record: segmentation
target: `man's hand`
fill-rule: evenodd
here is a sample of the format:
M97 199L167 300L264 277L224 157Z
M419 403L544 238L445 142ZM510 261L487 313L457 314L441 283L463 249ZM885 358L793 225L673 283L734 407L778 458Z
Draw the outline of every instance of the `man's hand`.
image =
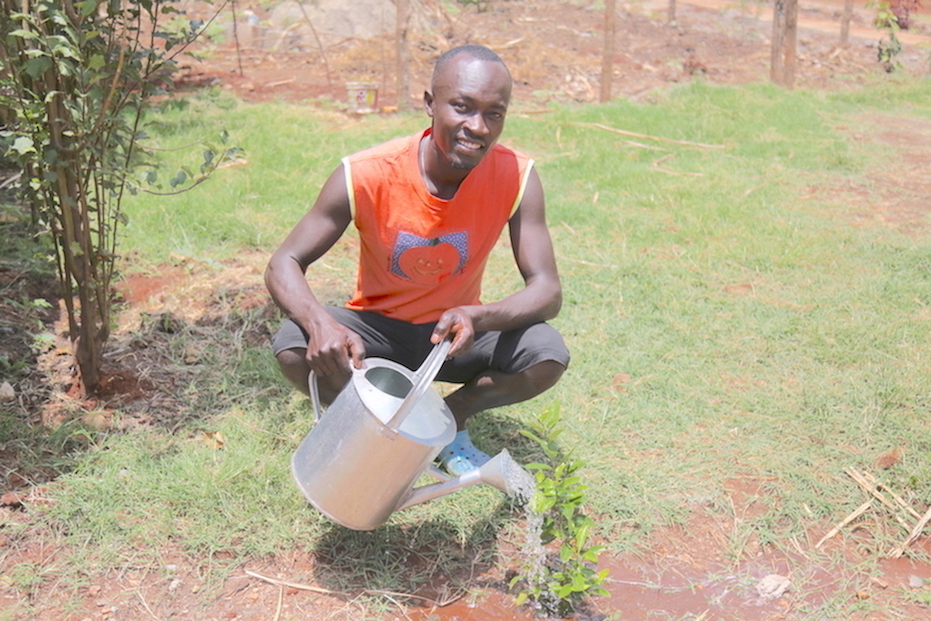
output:
M316 324L310 333L306 357L309 366L317 375L322 377L333 375L344 374L350 370L350 364L356 368L361 368L365 353L363 341L359 335L330 318L327 322Z
M448 356L453 357L470 350L474 344L475 330L471 316L464 307L458 307L445 311L438 320L431 336L431 343L438 344L452 334L453 339Z

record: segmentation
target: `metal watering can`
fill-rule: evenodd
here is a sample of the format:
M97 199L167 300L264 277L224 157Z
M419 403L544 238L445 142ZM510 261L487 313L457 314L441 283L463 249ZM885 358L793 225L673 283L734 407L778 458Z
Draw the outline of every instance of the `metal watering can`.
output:
M447 340L437 345L416 372L379 357L366 359L361 369L353 369L351 379L322 416L316 378L312 372L308 381L317 422L294 453L291 463L293 476L306 499L334 522L355 530L371 530L384 524L393 512L478 483L489 484L509 494L527 494L527 473L504 450L480 468L454 478L446 476L431 464L442 448L454 440L456 429L455 421L444 401L430 385L447 356L451 343ZM425 471L440 481L414 488L414 483Z

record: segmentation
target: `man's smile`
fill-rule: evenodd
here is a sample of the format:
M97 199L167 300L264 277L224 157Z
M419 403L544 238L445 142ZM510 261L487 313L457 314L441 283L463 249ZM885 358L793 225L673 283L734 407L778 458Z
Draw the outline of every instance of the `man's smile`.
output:
M473 151L479 151L484 149L484 144L480 142L466 138L462 137L456 139L456 143L461 147L466 150Z

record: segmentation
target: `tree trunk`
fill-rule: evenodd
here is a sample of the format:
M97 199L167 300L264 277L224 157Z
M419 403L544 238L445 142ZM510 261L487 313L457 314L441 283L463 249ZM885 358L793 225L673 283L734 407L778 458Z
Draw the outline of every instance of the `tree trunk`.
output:
M773 18L773 29L771 55L771 80L775 83L790 89L794 86L796 62L797 24L798 0L775 0Z
M786 0L775 0L773 12L773 26L771 48L771 80L777 84L783 84L784 75L785 24L786 14Z
M601 79L600 102L605 103L611 99L611 95L613 75L613 67L616 33L616 0L605 0L605 29L603 51Z
M408 65L408 52L407 45L409 18L409 0L396 0L396 72L397 106L398 110L404 110L410 107L410 92Z
M784 43L783 84L786 88L791 90L794 86L796 66L797 28L798 0L786 0L785 36Z
M841 20L840 43L843 46L848 45L850 24L852 18L853 6L853 0L845 0L844 9Z

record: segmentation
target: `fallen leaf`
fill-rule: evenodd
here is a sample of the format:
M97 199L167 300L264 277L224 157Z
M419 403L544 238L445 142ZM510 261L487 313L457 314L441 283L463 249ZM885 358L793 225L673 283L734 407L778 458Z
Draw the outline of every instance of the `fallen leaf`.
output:
M899 448L897 447L877 459L876 464L877 468L882 469L888 469L901 462L901 457Z
M6 492L0 496L0 506L4 506L16 508L21 507L23 504L21 495L15 492Z
M210 448L214 450L221 450L225 447L225 442L219 430L214 432L204 432L202 438L205 443Z
M184 353L184 360L185 364L191 365L195 364L199 361L202 356L202 352L200 347L194 345L190 345L185 348Z
M111 420L111 416L109 412L95 410L84 413L81 419L84 424L94 429L103 430L110 427Z
M622 372L618 372L614 377L612 381L612 388L617 392L626 392L627 386L631 381L631 377L628 373Z
M737 283L733 284L724 285L724 291L730 294L742 296L752 294L754 291L754 285L751 283Z
M0 401L5 400L12 400L16 398L16 393L9 381L4 381L0 386Z

